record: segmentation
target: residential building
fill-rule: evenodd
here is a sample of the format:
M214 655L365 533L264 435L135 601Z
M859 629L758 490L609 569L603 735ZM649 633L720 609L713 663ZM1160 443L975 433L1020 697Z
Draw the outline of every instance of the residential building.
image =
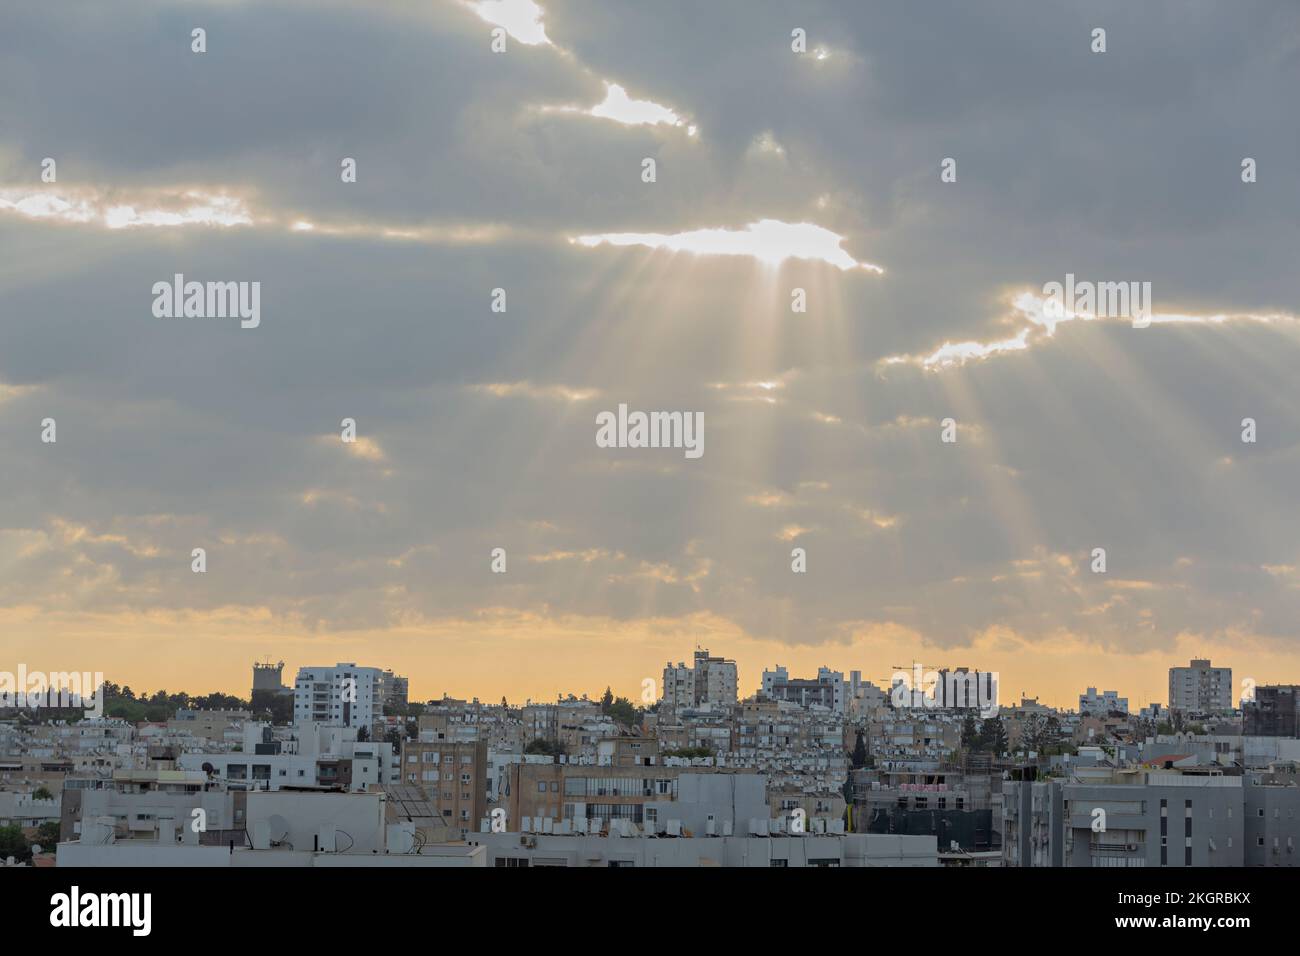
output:
M848 697L843 673L820 667L815 678L791 678L787 669L779 665L773 670L763 670L760 693L771 699L793 702L802 707L818 706L838 714L847 713Z
M378 717L382 716L383 688L383 672L376 668L358 666L354 663L339 663L332 667L301 667L295 680L294 724L314 723L327 725L369 729Z
M1085 693L1079 696L1079 713L1087 713L1096 716L1103 717L1113 712L1128 714L1128 699L1119 697L1117 691L1105 691L1098 693L1096 687L1088 687Z
M406 740L402 750L403 784L421 786L435 812L451 827L466 831L477 830L486 815L486 795L489 781L487 744L481 741L460 742L434 739L422 732L420 740Z
M738 676L735 662L724 658L710 656L708 649L695 650L692 667L680 662L675 666L670 662L664 666L662 707L672 710L705 704L728 705L736 703L738 696Z
M1169 669L1169 709L1191 714L1214 714L1232 711L1232 668L1213 668L1209 659L1193 659L1188 667L1173 667Z
M1254 687L1254 699L1242 701L1243 723L1243 736L1300 737L1300 685L1267 685Z

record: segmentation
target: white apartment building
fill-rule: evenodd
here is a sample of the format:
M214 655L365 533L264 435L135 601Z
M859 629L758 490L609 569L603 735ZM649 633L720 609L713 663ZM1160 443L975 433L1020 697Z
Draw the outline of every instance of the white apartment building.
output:
M820 667L815 678L791 678L787 669L779 665L773 670L763 670L760 693L771 699L794 702L803 707L818 705L838 714L848 713L849 692L842 672L834 671L826 667Z
M294 686L294 724L314 723L344 727L369 728L377 717L381 716L386 684L385 672L377 668L359 667L354 663L339 663L332 667L304 667L299 669Z
M1230 712L1233 708L1232 701L1232 668L1213 668L1209 659L1193 659L1188 667L1172 667L1169 671L1169 709L1192 713L1207 714Z
M861 671L850 671L847 692L847 711L850 716L858 717L870 715L876 708L886 706L889 701L889 693L873 683L862 680Z
M357 741L355 729L311 724L296 726L294 740L277 740L270 725L250 722L245 725L245 738L240 750L221 752L189 752L180 754L176 762L179 769L195 771L210 767L212 778L230 790L275 791L285 787L335 787L354 791L400 782L400 761L391 744L385 741Z
M1118 697L1117 691L1105 691L1098 693L1096 687L1088 687L1085 693L1079 696L1079 713L1087 712L1095 716L1116 712L1128 714L1128 699Z

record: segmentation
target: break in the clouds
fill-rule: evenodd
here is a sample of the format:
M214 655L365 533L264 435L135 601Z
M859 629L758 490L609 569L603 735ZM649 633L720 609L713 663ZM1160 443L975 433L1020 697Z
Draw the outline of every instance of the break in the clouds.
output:
M1060 649L1130 662L1157 693L1164 653L1224 646L1278 661L1278 680L1300 661L1300 510L1300 408L1295 387L1300 130L1284 121L1299 74L1300 11L1279 3L937 3L920 17L906 5L581 2L177 3L19 5L0 32L0 492L0 618L20 648L68 649L101 632L127 661L137 634L195 684L211 672L186 635L230 643L231 686L243 679L244 656L293 643L303 658L330 660L346 636L386 667L450 659L449 640L511 671L501 688L484 669L441 677L450 692L555 691L580 658L627 690L694 641L722 641L773 661L805 648L835 666L870 668L895 651L955 665L1006 652L1013 685L1067 700ZM595 415L618 406L703 413L707 454L596 446ZM200 282L261 282L261 325L151 314L149 288L179 272ZM1151 282L1151 325L1042 310L1043 285L1070 275ZM1109 53L1089 52L1094 25L1108 27ZM488 572L494 547L511 555L508 574ZM809 54L790 52L792 28L808 30ZM193 26L207 28L207 53L189 51ZM807 550L808 573L790 572L793 546ZM1095 547L1107 549L1108 574L1088 570ZM202 546L209 571L190 573L190 549ZM357 443L339 439L342 419L356 420ZM40 441L45 418L57 420L57 443ZM1243 418L1257 422L1257 442L1241 442Z

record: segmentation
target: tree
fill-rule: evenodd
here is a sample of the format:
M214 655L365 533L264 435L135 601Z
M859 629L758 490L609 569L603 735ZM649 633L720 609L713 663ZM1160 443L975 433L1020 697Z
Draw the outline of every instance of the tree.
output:
M53 794L44 786L40 786L32 794L34 800L49 800L53 799Z
M357 742L368 742L370 739L370 732L367 726L361 725L357 730Z
M995 756L1001 756L1006 752L1008 744L1007 732L999 715L983 719L979 735L979 749L988 751Z
M863 734L859 729L856 735L856 739L851 759L853 769L861 769L866 765L868 758L868 753Z
M30 860L31 854L29 844L20 827L16 826L0 827L0 860L13 856L17 862L24 863Z
M691 759L715 756L713 752L709 747L703 746L663 751L661 757L677 757Z
M269 716L273 724L280 725L286 725L293 722L293 695L279 693L273 690L264 690L252 691L251 708L255 714Z
M641 716L639 712L631 702L625 698L621 697L611 703L605 712L618 723L635 728L641 724Z
M41 824L38 830L36 842L41 845L43 851L49 852L58 844L60 837L60 824L56 821L48 821Z
M524 754L538 754L554 756L562 755L566 752L563 744L558 741L541 738L535 738L526 745L524 749Z
M608 685L601 700L601 712L609 715L611 706L614 704L614 696L611 689Z
M1059 744L1060 734L1059 719L1054 715L1031 714L1022 721L1021 734L1021 742L1024 749L1044 754L1051 748Z
M975 751L981 749L980 733L973 713L968 712L965 716L962 725L960 746L964 751Z

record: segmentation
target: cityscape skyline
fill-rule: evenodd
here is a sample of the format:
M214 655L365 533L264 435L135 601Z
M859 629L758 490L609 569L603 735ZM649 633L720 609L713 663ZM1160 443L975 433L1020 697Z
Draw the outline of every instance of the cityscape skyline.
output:
M911 683L914 673L925 673L927 681L935 673L960 670L993 674L996 680L998 706L1015 707L1023 698L1060 711L1076 710L1080 695L1089 689L1113 693L1127 701L1132 714L1153 704L1169 707L1169 670L1186 666L1185 661L1211 660L1215 667L1225 667L1235 676L1230 698L1234 707L1242 704L1243 682L1250 686L1283 685L1293 682L1287 675L1245 675L1224 658L1194 653L1180 662L1167 663L1160 681L1160 690L1149 695L1134 694L1125 682L1114 683L1086 678L1059 699L1016 686L1001 669L983 667L979 661L963 659L930 662L897 660L898 667L876 676L870 668L837 665L835 661L809 653L807 663L793 663L794 659L766 661L747 667L724 650L696 645L691 652L712 652L736 665L740 700L762 693L762 674L779 666L795 675L814 675L822 668L846 677L857 670L863 682L887 692L901 674ZM529 702L539 703L572 697L596 700L607 688L617 697L625 697L637 708L658 703L663 697L663 665L625 685L605 678L586 686L571 685L540 693L513 693L495 686L483 692L448 686L432 694L423 693L423 686L429 679L385 659L382 666L404 676L411 700L434 701L446 698L492 702L505 698L511 705ZM163 691L197 697L218 693L247 700L249 668L245 661L242 684L237 680L218 686L196 688L186 683L138 681L101 671L104 680L141 696ZM334 666L321 660L314 665L285 662L283 655L267 655L251 664L256 669L277 656L288 671L314 666ZM380 659L354 655L351 660L360 667L376 666ZM646 679L654 680L654 701L645 701ZM664 664L691 663L691 654L665 660ZM749 673L758 673L761 677L750 682Z

